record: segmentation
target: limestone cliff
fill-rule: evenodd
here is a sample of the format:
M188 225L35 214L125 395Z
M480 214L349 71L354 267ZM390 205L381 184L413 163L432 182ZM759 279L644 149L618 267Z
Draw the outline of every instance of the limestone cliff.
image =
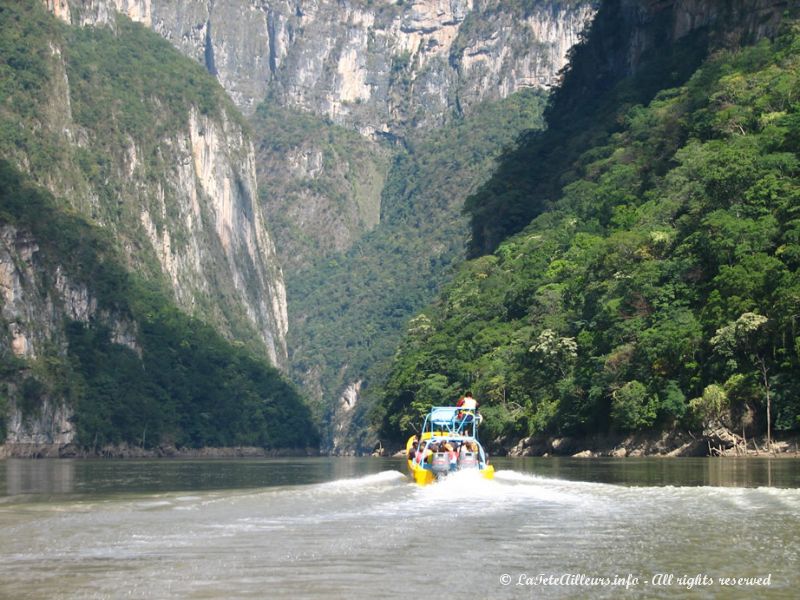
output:
M64 317L85 323L99 317L112 324L116 341L135 349L136 345L133 325L117 315L98 315L98 303L86 286L71 280L60 265L55 268L53 285L47 285L41 273L47 269L39 259L39 245L29 233L5 224L0 229L0 323L4 323L6 331L0 332L0 350L8 342L13 357L32 363L53 348L63 347L65 343L63 328ZM5 389L10 402L6 409L4 434L6 443L11 447L40 446L47 445L59 446L73 442L74 427L71 421L72 410L62 398L45 397L37 399L35 408L26 406L25 379L18 379L10 383L11 389Z
M699 30L708 30L718 44L747 43L772 35L776 32L785 11L792 3L787 0L734 0L727 2L714 2L707 0L615 0L608 2L600 14L605 22L596 24L595 30L601 34L596 36L595 52L604 57L617 75L628 75L636 73L643 62L644 57ZM625 34L615 36L612 29Z
M157 81L146 97L131 101L133 111L153 111L132 126L133 115L104 104L102 98L136 94L125 87L147 85L139 80L125 80L127 73L115 73L117 66L104 64L103 58L90 55L91 66L78 65L80 52L66 38L51 39L50 80L35 125L59 144L62 160L47 171L31 167L31 158L17 151L13 161L59 197L70 201L76 209L116 232L129 255L131 267L168 279L180 307L210 322L231 336L261 344L274 364L286 368L287 309L283 277L258 197L254 146L237 111L209 88L179 106L170 108L171 97L160 99ZM83 2L79 11L60 0L49 0L48 7L61 19L82 25L89 31L76 37L80 40L93 36L105 43L135 46L143 41L125 42L144 33L118 20L114 7L136 20L150 21L151 2ZM101 90L92 90L82 74L86 68L111 72ZM87 155L99 158L102 173L86 165ZM199 69L186 75L191 80L204 77Z
M399 3L389 0L351 0L347 2L286 0L255 2L248 0L46 0L56 14L67 21L102 23L116 10L153 28L182 51L207 67L225 87L238 106L249 115L263 99L326 116L372 137L401 134L408 128L426 127L440 123L454 111L465 112L483 100L501 98L522 87L550 88L566 60L566 55L593 14L592 2L538 2L510 5L492 0L421 0Z
M64 342L62 328L64 318L85 323L98 317L111 325L113 341L137 351L135 326L122 316L111 314L107 311L98 311L98 301L85 285L74 281L62 266L58 265L53 269L42 264L38 257L39 249L37 241L28 232L20 231L12 225L5 225L0 228L0 318L7 328L11 353L16 357L26 359L37 359L51 345L59 346ZM52 272L52 282L42 275L45 271Z
M333 124L320 117L274 106L262 105L250 119L257 142L256 155L260 197L274 237L278 254L288 282L299 270L346 251L367 232L372 230L380 223L381 197L391 161L392 149L383 144L361 137L358 133Z
M254 147L241 116L214 80L153 33L120 17L104 2L86 3L80 14L63 1L47 1L44 8L76 26L62 27L33 0L4 10L3 41L14 28L21 59L4 51L4 105L0 113L0 158L30 181L49 189L60 208L110 232L128 268L160 290L168 290L180 308L269 358L276 366L287 368L287 309L283 277L258 199ZM137 321L104 306L95 289L109 284L91 274L75 279L75 255L66 263L40 257L42 240L6 221L5 213L0 222L0 429L11 448L47 446L52 450L74 441L73 402L67 354L67 323L75 322L107 329L110 343L122 345L141 355ZM121 6L130 17L146 21L150 3L131 3Z
M388 0L319 1L183 0L44 0L49 9L66 23L114 28L116 12L150 27L217 77L239 108L252 114L259 145L258 162L261 204L277 242L281 265L290 270L307 266L347 249L380 222L382 192L389 168L393 141L415 137L455 116L469 116L482 101L502 99L520 88L548 88L555 84L568 52L595 11L593 1L555 2L548 0L509 4L485 0L420 0L401 4ZM175 271L195 258L175 259L173 233L156 232L158 219L143 216L141 221L168 272L190 290L192 275ZM299 131L291 126L299 112L325 120ZM295 138L276 144L282 128L296 132ZM337 124L363 135L355 139L333 128ZM261 120L254 109L260 104L267 117ZM259 127L267 119L272 121L272 128Z

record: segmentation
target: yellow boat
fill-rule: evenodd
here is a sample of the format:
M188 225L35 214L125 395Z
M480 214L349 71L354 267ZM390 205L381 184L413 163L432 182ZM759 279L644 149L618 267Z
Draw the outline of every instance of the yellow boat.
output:
M427 485L458 471L476 470L486 479L494 479L494 467L488 463L488 458L477 437L480 416L471 410L463 410L456 407L433 407L425 419L420 434L413 435L407 440L406 453L409 471L412 478L418 485Z

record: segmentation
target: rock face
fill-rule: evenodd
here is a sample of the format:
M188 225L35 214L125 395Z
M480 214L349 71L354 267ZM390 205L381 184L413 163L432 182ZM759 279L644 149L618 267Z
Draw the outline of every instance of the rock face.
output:
M9 339L10 352L15 358L35 361L54 347L64 349L66 344L63 326L64 318L85 323L97 319L109 325L113 342L125 345L137 352L135 324L122 316L99 310L97 301L85 286L72 281L61 266L55 267L53 284L48 285L43 273L49 269L39 262L39 246L32 236L9 225L0 227L0 323L6 324L7 332L0 340ZM5 420L6 443L10 446L29 445L65 445L73 441L74 427L70 420L72 411L61 398L44 397L39 405L32 411L16 400L26 396L7 389L10 402Z
M348 385L343 392L333 413L332 434L329 448L323 448L323 451L339 453L352 453L353 446L352 441L348 437L354 416L354 411L360 399L362 381L358 380Z
M706 30L715 40L715 45L749 43L776 33L784 13L792 3L787 0L733 0L726 2L714 2L706 0L615 0L606 3L598 15L598 21L593 28L597 34L592 42L596 68L592 76L611 74L616 78L636 73L647 55L657 53L660 48L676 42L697 31Z
M287 367L287 308L283 276L257 194L255 149L243 122L234 109L223 104L210 113L192 105L182 117L183 124L165 130L160 137L128 135L122 147L109 145L95 130L75 120L71 106L71 83L61 47L55 39L51 44L54 76L40 127L75 154L49 172L32 172L31 176L54 193L117 234L128 252L132 268L146 270L154 257L172 287L179 306L213 324L229 336L254 340L265 348L270 360L279 367ZM115 28L116 9L136 20L149 24L152 7L148 0L86 1L77 7L62 0L49 0L45 3L59 18L88 27ZM75 156L86 148L109 157L109 177L101 184L113 190L117 204L127 209L110 213L97 182L81 178ZM26 171L27 156L17 155L14 162Z
M180 306L191 307L198 295L224 293L233 307L238 303L244 308L246 321L255 326L273 364L286 367L287 306L282 273L258 202L254 148L241 126L225 115L219 121L194 112L190 115L188 131L179 134L174 144L180 166L176 168L173 193L179 200L191 241L180 250L175 250L170 242L168 229L163 229L161 237L153 226L147 211L142 211L142 221L159 256L174 282ZM208 260L208 238L220 251L221 261ZM211 275L225 282L221 291ZM209 236L209 226L214 232Z
M546 0L509 5L495 0L418 0L406 3L389 0L178 0L42 0L56 16L74 25L114 27L116 11L149 27L216 77L243 113L251 116L256 133L260 207L279 243L279 259L284 268L296 272L347 251L380 223L382 194L394 150L432 128L460 116L470 116L483 101L501 99L522 88L547 89L556 84L568 52L593 15L595 2L588 0L569 2ZM159 227L174 210L171 197L191 197L192 170L204 193L224 200L223 186L207 179L195 153L207 141L194 133L173 137L168 144L180 157L169 180L141 214L138 224L174 285L181 305L223 324L229 314L238 312L232 298L224 311L215 306L233 290L246 295L247 320L257 325L275 363L285 365L286 307L280 274L268 267L265 277L241 277L241 260L257 265L250 251L254 234L236 239L234 227L221 226L220 217L235 222L222 206L209 211L215 236L212 253L203 254L204 239L191 233L198 230L194 199L178 211L179 225ZM323 120L312 125L313 135L294 134L289 143L276 144L274 138L287 128L281 117L300 114ZM201 273L232 272L226 291L207 285ZM231 123L199 126L193 122L189 130L231 134ZM139 174L133 163L146 153L132 143L128 153L131 176ZM258 106L267 107L272 128L261 133ZM264 303L240 283L257 279ZM273 265L269 243L264 243L265 264ZM230 161L244 169L250 162L249 157ZM216 181L236 181L217 170ZM209 266L208 256L225 257ZM361 134L348 138L344 130Z
M320 117L274 106L267 110L262 106L250 120L257 140L256 155L258 180L262 206L272 229L280 261L289 283L294 275L318 261L346 251L367 232L375 228L380 222L381 198L393 152L384 144L364 138L356 132L335 125Z
M172 51L173 57L206 82L201 104L186 100L177 117L164 122L168 102L155 93L142 100L162 109L148 113L148 127L133 128L124 107L103 111L97 107L118 82L77 78L71 60L98 61L96 55L75 49L88 38L97 46L130 34L117 22L116 7L134 19L149 22L150 2L84 2L79 10L63 0L46 0L45 7L64 20L98 30L95 36L62 35L59 29L41 29L27 41L41 58L41 92L33 103L9 102L1 120L14 123L23 139L37 139L37 144L4 145L2 158L31 181L51 191L57 203L109 231L116 240L129 269L171 292L179 308L215 326L222 333L264 353L277 367L288 368L286 337L288 325L284 279L257 194L255 149L246 124L218 86L197 66ZM74 435L69 404L55 392L29 394L37 400L33 409L24 405L26 382L33 382L37 362L63 359L66 355L66 322L101 323L110 329L112 341L138 351L136 325L127 318L101 309L90 288L77 283L65 266L39 260L39 242L26 232L4 224L0 230L0 355L21 365L16 379L4 373L0 395L0 419L9 445L70 444ZM109 116L105 122L85 118L84 111ZM173 50L155 35L143 31L164 50ZM9 112L24 105L19 114ZM42 154L51 158L43 165Z
M263 99L328 117L336 123L347 125L370 137L395 136L409 129L439 124L454 111L467 112L479 101L502 98L522 87L548 88L556 83L568 52L595 11L590 0L566 3L544 0L524 9L489 0L421 0L399 3L389 0L309 1L189 0L45 0L63 20L77 20L82 23L103 23L114 9L154 29L185 53L205 65L219 80L239 107L249 115Z

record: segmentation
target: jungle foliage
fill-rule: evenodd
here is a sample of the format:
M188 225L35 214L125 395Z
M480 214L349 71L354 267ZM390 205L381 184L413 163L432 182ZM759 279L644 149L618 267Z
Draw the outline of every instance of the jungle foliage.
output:
M710 33L707 29L697 29L676 42L669 39L672 23L666 10L648 26L631 24L620 1L604 2L591 27L584 31L581 41L570 49L569 62L562 75L564 80L550 95L545 113L547 129L527 132L520 143L506 151L494 175L467 199L464 206L471 223L470 256L474 257L493 252L504 239L526 227L533 218L551 209L560 196L563 184L583 175L580 170L585 161L582 157L587 148L604 146L612 133L620 129L626 110L635 105L649 103L661 89L681 85L692 75L708 52ZM626 77L629 38L642 35L653 38L651 46L640 58L640 65L633 75ZM636 26L644 27L644 31L635 31Z
M546 139L564 139L565 156L548 163L546 154L529 154L530 145L510 154L489 185L472 202L473 220L489 226L476 248L495 250L465 264L433 305L411 320L374 418L386 438L400 439L431 405L450 402L469 386L480 400L490 438L501 441L539 433L581 434L692 427L714 418L756 415L750 422L740 417L734 426L764 432L766 387L772 396L772 421L779 430L800 427L800 338L796 335L800 307L800 26L793 25L775 40L711 55L684 84L660 91L642 103L631 103L638 80L630 78L589 103L581 149L566 133L575 125L551 119ZM518 234L502 239L527 217L534 219ZM548 199L544 192L558 185L559 192Z

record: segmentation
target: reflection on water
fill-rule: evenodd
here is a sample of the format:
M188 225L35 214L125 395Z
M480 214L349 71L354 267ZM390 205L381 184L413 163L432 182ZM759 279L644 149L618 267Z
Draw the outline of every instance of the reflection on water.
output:
M128 493L150 493L180 491L217 490L312 484L379 472L388 468L401 468L403 462L358 458L335 458L321 457L317 458L242 459L168 459L146 460L72 459L16 459L0 460L0 496L27 496L62 494L72 494L77 496Z
M9 496L36 494L70 494L74 492L75 486L75 462L71 460L26 460L10 459L5 461L0 461L0 494Z
M639 486L663 486L668 485L689 486L742 487L771 486L789 488L800 488L800 459L792 458L747 457L737 458L661 458L657 457L635 458L604 458L582 459L550 457L537 458L495 459L495 464L501 468L507 468L555 478Z
M405 471L405 463L402 459L338 458L319 458L174 460L170 459L148 460L11 459L0 462L0 496L17 496L86 495L253 488L313 484L391 470ZM800 488L800 459L744 458L608 458L580 459L551 457L547 458L498 458L493 461L497 468L529 473L551 478L634 486L657 486L770 487Z

